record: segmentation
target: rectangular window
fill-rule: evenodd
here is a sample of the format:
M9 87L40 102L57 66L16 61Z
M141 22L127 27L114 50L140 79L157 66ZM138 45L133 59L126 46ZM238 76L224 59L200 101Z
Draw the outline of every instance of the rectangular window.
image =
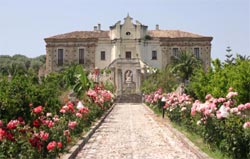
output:
M178 48L173 48L172 52L173 50L173 56L178 56Z
M153 50L155 51L152 51L152 60L157 60L157 51Z
M200 58L200 52L199 48L194 48L194 54L196 58Z
M84 49L79 49L79 64L84 64Z
M101 51L101 60L106 60L106 58L105 51Z
M64 57L63 52L65 50L62 49L58 49L58 66L62 66L63 64L63 55Z
M124 54L126 54L126 59L131 59L131 53L132 52L128 51Z

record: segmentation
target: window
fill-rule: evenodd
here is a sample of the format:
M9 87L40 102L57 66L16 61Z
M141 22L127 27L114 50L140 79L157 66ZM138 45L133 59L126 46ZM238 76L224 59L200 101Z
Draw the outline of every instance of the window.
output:
M152 60L157 60L157 51L153 50L155 51L152 51Z
M131 59L131 53L132 52L128 51L126 53L126 59Z
M126 36L127 34L128 36L132 34L130 32L126 32Z
M178 48L173 48L173 56L178 56Z
M194 56L195 54L196 58L199 58L200 54L200 52L199 48L194 48Z
M63 64L63 49L58 49L58 66L62 66Z
M79 49L79 64L84 64L84 49Z
M101 51L101 60L106 60L106 58L105 51Z

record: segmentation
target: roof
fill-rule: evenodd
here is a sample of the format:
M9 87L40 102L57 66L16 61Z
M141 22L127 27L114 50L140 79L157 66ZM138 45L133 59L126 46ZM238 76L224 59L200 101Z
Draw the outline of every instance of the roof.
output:
M62 39L80 39L97 38L108 38L109 36L109 31L76 31L72 32L63 34L61 34L54 36L46 38L45 39L45 40Z
M49 37L44 39L47 40L55 40L72 39L87 39L96 38L94 39L103 38L109 38L109 31L76 31L72 32ZM149 30L148 33L149 36L159 38L203 38L208 36L204 36L192 33L182 31L178 30Z
M191 38L197 38L206 37L204 36L192 33L182 31L178 30L149 30L148 33L148 35L152 37L165 38L182 38L186 37Z

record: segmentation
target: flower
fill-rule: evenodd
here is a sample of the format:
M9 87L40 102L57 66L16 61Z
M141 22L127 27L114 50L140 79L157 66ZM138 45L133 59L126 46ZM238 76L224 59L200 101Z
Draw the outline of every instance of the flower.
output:
M71 120L68 124L68 127L73 130L77 124L77 122L76 121L72 121L71 123Z
M6 131L1 128L0 129L0 141L4 139L6 132Z
M58 115L55 115L53 118L54 122L56 122L60 120Z
M57 145L56 141L51 141L47 146L47 150L50 151L54 150L54 147L55 149Z
M84 108L84 107L81 101L79 101L77 105L77 109L79 110L83 108Z
M33 107L33 103L30 103L29 106L30 108Z
M3 125L3 123L1 119L0 121L0 127L4 126Z
M221 117L222 118L226 118L230 115L229 114L226 107L223 105L222 105L219 110ZM217 117L218 119L218 116Z
M43 107L41 106L39 106L35 108L34 107L33 112L37 114L37 113L41 113L43 111Z
M80 108L79 113L86 114L90 111L89 110L87 107L85 107L81 109Z
M231 99L233 97L238 95L238 93L236 92L229 92L226 97L227 99Z
M80 118L82 118L82 114L80 113L76 113L76 116Z
M207 100L211 99L212 97L212 95L211 94L207 94L205 98Z
M62 147L62 142L57 142L57 148L61 149Z
M48 127L50 128L54 126L54 122L51 120L49 120L47 124Z
M70 131L68 130L64 130L64 136L70 136Z
M51 117L52 115L52 113L46 113L47 118L48 117Z
M39 135L42 140L47 140L49 137L49 133L42 131L40 131Z
M248 121L249 122L245 122L243 126L244 129L249 128L250 128L250 122Z
M15 129L19 123L19 121L17 120L12 120L7 124L7 128L10 129Z
M39 126L40 128L40 124L41 125L39 120L37 119L36 118L33 122L33 126L38 128Z

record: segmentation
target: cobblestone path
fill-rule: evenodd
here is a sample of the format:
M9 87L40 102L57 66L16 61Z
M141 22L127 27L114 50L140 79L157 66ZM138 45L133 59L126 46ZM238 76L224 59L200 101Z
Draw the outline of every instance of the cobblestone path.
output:
M141 104L118 104L109 115L104 122L88 142L79 153L76 159L124 159L122 158L131 159L195 159L200 158L195 154L173 134L173 132L163 125L156 122L153 118L153 113L147 108Z

